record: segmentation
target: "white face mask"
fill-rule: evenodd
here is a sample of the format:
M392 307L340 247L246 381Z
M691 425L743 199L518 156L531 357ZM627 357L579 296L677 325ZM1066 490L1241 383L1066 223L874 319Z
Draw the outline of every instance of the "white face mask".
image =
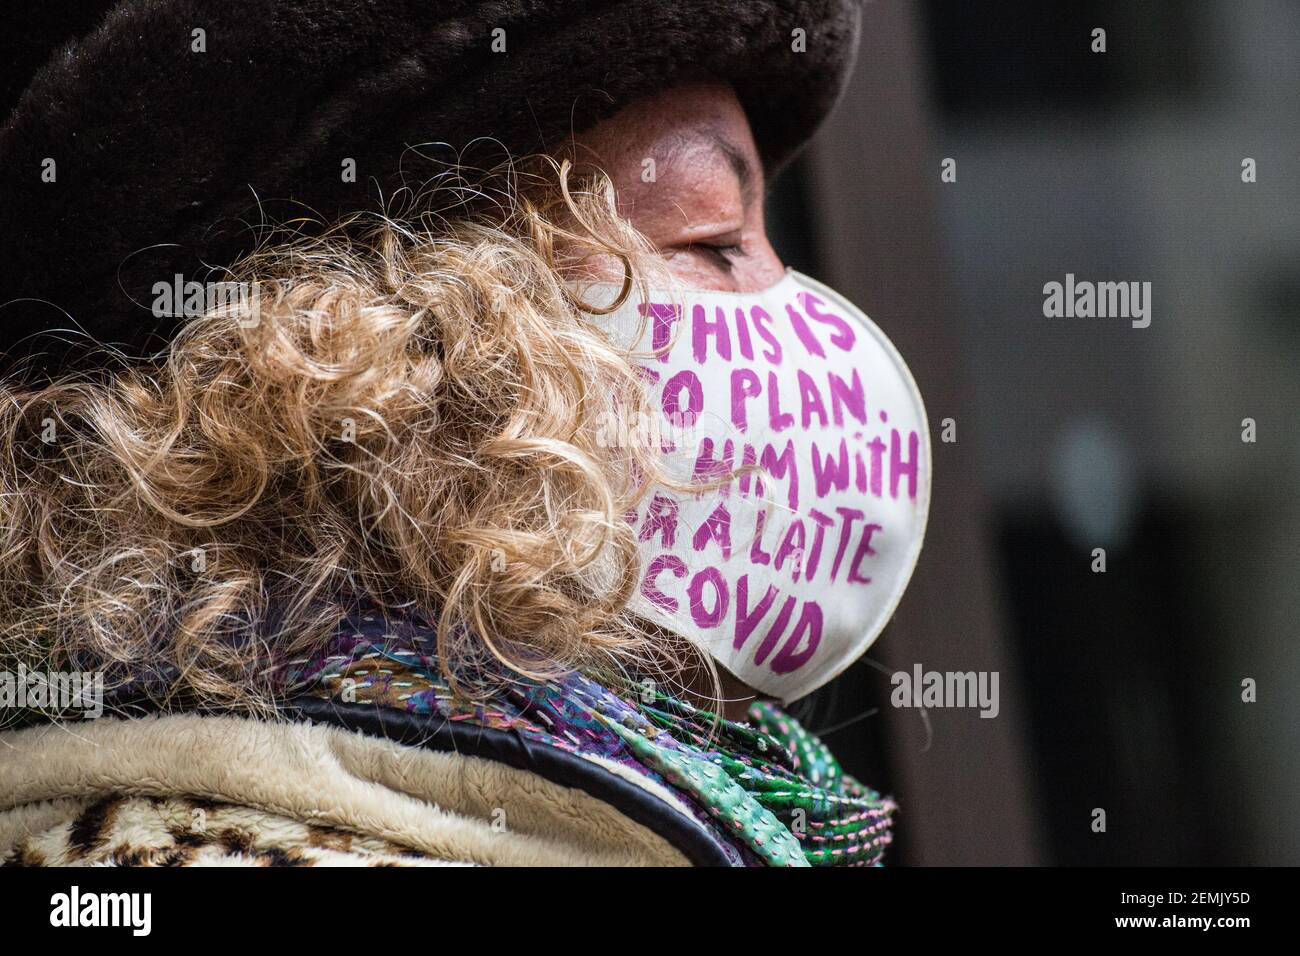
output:
M631 298L612 314L595 318L617 344L635 349L647 374L654 405L664 416L656 428L635 430L656 435L672 481L731 479L699 493L654 489L635 516L643 574L630 610L706 648L719 665L756 690L785 702L804 696L831 680L865 652L893 614L918 559L928 514L931 472L929 435L922 397L896 348L865 314L827 287L792 270L763 292L738 294L698 291L652 293L648 304ZM604 441L629 440L614 433Z

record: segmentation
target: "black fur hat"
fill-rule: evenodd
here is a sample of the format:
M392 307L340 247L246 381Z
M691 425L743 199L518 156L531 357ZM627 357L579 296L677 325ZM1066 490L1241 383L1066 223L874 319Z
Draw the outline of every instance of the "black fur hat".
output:
M150 313L152 284L229 263L255 244L255 224L303 214L299 202L325 218L375 206L398 186L412 146L443 141L456 150L488 136L514 156L545 150L643 95L689 75L707 74L731 81L749 115L764 163L777 168L810 136L840 91L856 47L859 0L244 0L219 3L194 0L46 0L7 14L7 39L0 41L0 105L8 117L0 134L0 340L12 356L40 351L46 368L84 358L85 348L67 345L68 337L122 345L133 353L155 346L172 330ZM345 160L355 161L355 182L341 175Z

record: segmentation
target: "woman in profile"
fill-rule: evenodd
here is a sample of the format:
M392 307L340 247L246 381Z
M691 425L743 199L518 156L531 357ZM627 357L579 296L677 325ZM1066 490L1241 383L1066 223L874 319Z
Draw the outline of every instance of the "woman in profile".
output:
M83 23L34 19L12 64L0 164L33 173L4 187L5 323L12 335L0 404L0 665L8 680L0 765L0 857L8 864L877 864L889 842L893 802L854 780L781 707L826 682L861 653L893 610L919 548L929 481L923 410L893 346L835 293L784 269L763 230L763 182L809 137L836 97L857 40L855 1L552 4L544 15L498 4L387 4L381 12L328 0L254 4L190 24L166 6L119 0ZM779 457L851 444L868 424L881 432L876 454L843 452L842 472L802 472L802 492ZM457 164L411 189L416 143L464 146ZM671 410L699 442L665 441L656 423Z

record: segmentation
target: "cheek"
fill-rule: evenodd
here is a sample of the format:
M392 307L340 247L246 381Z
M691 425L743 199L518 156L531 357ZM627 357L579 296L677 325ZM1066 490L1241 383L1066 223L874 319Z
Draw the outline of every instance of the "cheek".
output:
M784 264L770 243L765 232L760 232L753 242L747 255L736 261L734 274L738 290L743 292L760 291L769 287L781 280L785 272Z
M617 285L624 280L624 265L621 259L607 254L597 253L588 248L574 245L564 239L556 242L556 251L559 264L558 272L566 281L601 282Z
M729 292L744 291L738 283L735 273L722 270L716 265L702 259L699 255L688 253L681 253L666 258L668 270L683 287L690 289Z
M785 273L785 266L764 233L746 242L746 253L734 260L730 269L722 269L717 262L700 254L685 251L667 257L667 265L674 278L686 288L727 292L759 292L781 281Z

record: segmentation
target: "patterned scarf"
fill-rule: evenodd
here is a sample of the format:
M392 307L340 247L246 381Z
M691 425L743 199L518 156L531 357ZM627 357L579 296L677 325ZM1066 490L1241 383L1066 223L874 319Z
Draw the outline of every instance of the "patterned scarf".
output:
M825 745L779 708L766 702L751 705L746 723L728 721L661 692L622 696L577 673L542 683L517 676L499 683L489 703L473 703L454 694L439 670L432 627L412 619L389 619L374 611L345 622L329 646L313 657L289 663L285 692L437 716L448 720L519 733L527 739L576 754L614 761L675 792L740 865L878 865L889 842L895 803L846 775Z

